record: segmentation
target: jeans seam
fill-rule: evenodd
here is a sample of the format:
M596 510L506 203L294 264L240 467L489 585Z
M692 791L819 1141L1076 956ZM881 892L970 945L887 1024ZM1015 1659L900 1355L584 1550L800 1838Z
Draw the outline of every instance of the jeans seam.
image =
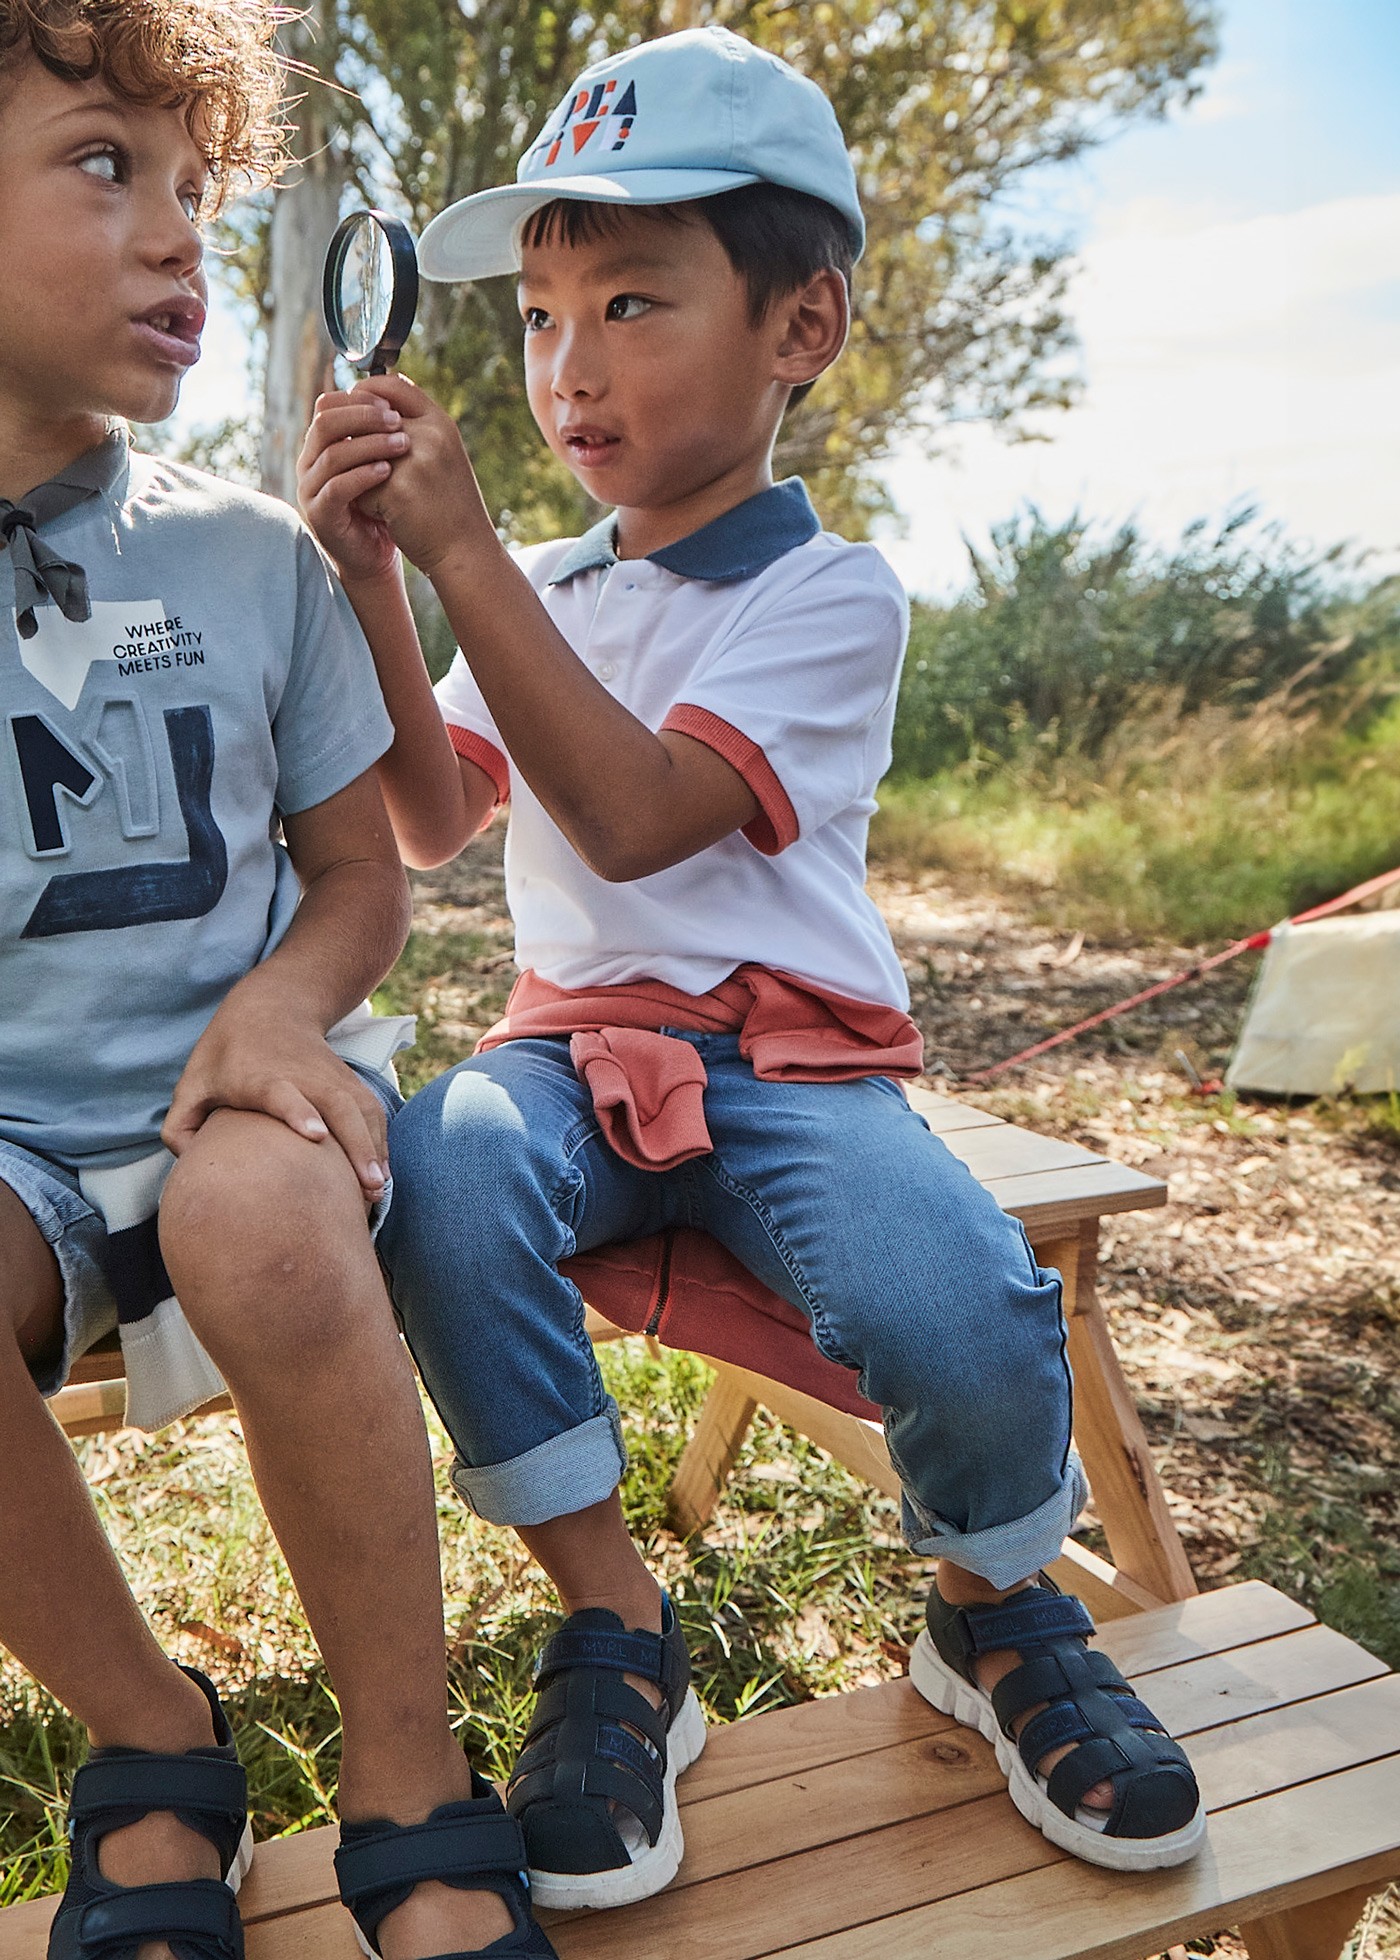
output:
M752 1188L740 1182L727 1172L715 1152L705 1162L709 1173L721 1187L745 1204L759 1221L789 1273L809 1312L814 1343L825 1358L840 1366L849 1368L855 1364L839 1348L827 1326L821 1305L809 1286L801 1269L769 1210Z

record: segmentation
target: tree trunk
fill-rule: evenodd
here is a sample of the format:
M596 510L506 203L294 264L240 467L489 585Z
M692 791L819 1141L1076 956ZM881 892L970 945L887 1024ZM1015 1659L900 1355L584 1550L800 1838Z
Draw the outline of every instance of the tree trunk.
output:
M267 347L260 477L265 492L295 502L295 461L317 392L322 389L332 352L321 311L322 264L338 215L347 170L336 142L338 98L328 88L309 78L296 84L303 98L290 108L292 165L274 197L268 242ZM280 32L285 53L332 75L335 51L329 44L326 0L317 0Z

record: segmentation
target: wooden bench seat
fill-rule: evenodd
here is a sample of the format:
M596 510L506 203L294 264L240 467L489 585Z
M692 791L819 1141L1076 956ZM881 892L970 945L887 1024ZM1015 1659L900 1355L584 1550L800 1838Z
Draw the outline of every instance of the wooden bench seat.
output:
M1189 1866L1136 1878L1094 1869L1060 1853L1015 1814L988 1744L924 1703L906 1680L814 1701L714 1730L705 1754L680 1784L688 1852L677 1883L653 1900L605 1914L542 1915L563 1960L924 1960L936 1953L950 1960L1140 1960L1176 1941L1243 1922L1251 1960L1334 1960L1367 1895L1400 1870L1400 1678L1267 1585L1247 1583L1108 1625L1102 1643L1189 1745L1211 1816L1208 1845ZM260 1846L241 1897L249 1960L356 1960L350 1921L335 1901L332 1828ZM37 1900L0 1915L2 1960L41 1960L53 1900Z

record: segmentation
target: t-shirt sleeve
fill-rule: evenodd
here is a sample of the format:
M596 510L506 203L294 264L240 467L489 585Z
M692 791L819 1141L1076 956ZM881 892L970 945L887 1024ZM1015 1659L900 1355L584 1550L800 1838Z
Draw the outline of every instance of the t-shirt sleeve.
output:
M295 610L289 668L271 723L278 770L275 804L283 814L294 815L325 802L370 768L390 747L394 730L382 698L373 659L350 602L308 531L300 530L295 541Z
M908 605L898 581L873 547L853 547L773 598L761 612L740 615L730 633L667 714L661 727L698 739L724 757L744 778L761 807L742 834L764 855L776 855L800 837L812 834L853 802L871 795L888 762L889 725L908 628Z
M455 753L483 769L494 784L497 806L507 803L510 792L510 772L507 756L479 688L463 655L458 650L447 673L435 688L435 695Z

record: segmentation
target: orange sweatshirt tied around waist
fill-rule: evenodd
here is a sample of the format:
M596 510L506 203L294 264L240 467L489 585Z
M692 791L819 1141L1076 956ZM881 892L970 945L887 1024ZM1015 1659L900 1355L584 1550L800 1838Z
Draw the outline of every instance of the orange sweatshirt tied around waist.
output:
M590 1092L603 1135L616 1154L638 1168L662 1172L713 1149L702 1106L707 1077L702 1059L690 1044L660 1032L667 1027L696 1032L739 1035L739 1050L761 1080L836 1083L876 1075L915 1077L922 1068L922 1037L906 1013L893 1007L853 1001L770 968L743 964L713 991L696 997L654 980L578 990L559 989L527 969L515 983L503 1017L476 1044L479 1053L520 1038L570 1036L571 1059Z

